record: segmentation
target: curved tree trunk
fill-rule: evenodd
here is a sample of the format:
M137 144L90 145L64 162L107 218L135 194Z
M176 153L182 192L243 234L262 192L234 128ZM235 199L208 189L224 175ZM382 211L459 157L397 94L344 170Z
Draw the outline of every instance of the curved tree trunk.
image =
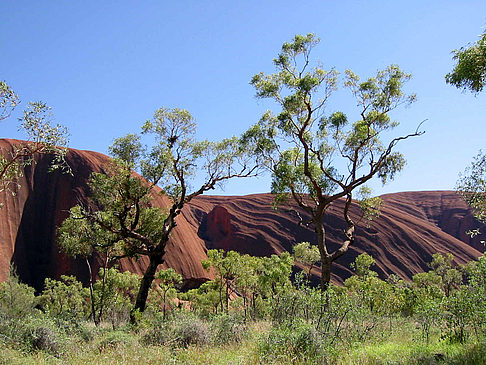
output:
M332 260L331 256L328 252L326 244L326 234L324 226L322 222L322 214L318 214L313 217L313 223L317 238L317 243L319 250L320 254L321 268L321 281L320 286L322 291L326 291L329 286L331 278L331 272Z
M160 255L153 255L149 256L149 264L141 280L140 288L139 289L136 300L135 305L130 315L130 322L133 323L136 321L135 315L134 315L137 310L141 312L145 310L147 298L148 298L149 291L154 280L157 269L160 264L162 264L163 260Z
M331 279L331 274L332 262L330 258L325 258L327 259L321 260L321 289L322 291L326 291L329 287Z

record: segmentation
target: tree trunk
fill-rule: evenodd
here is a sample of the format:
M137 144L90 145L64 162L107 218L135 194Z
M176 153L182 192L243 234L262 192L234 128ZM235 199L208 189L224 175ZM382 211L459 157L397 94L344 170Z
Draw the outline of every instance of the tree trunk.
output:
M91 306L92 318L94 323L97 328L99 324L99 321L96 316L95 301L93 286L93 275L90 263L88 257L86 257L86 263L88 268L89 274L89 288L90 292Z
M157 255L148 256L150 260L148 266L142 278L139 290L137 296L136 300L135 305L130 315L130 321L132 324L136 322L135 313L137 310L141 312L145 310L148 294L155 277L156 271L159 265L163 262L162 258Z
M108 252L105 257L104 263L103 265L102 286L100 300L100 307L98 319L99 321L103 321L103 317L105 301L106 281L107 274L108 258Z
M321 289L322 291L326 291L329 287L329 286L331 279L331 273L332 261L328 257L323 260L321 258L321 265L322 263L321 270Z
M320 254L321 268L321 282L320 286L322 291L326 291L329 286L331 278L331 269L332 261L327 249L326 242L326 234L324 226L322 222L322 214L318 214L313 217L313 223L317 238L317 243L319 250Z

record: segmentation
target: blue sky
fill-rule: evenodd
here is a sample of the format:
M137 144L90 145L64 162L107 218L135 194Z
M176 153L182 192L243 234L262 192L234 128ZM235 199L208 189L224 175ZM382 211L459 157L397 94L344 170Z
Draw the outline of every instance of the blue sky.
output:
M313 53L327 68L334 67L341 72L348 68L365 78L392 63L413 74L413 79L407 85L408 91L417 93L418 101L409 108L395 112L392 116L402 123L396 133L404 134L414 130L421 121L427 119L424 136L404 142L399 148L409 163L395 180L383 187L378 181L371 184L376 194L401 191L453 189L458 176L482 147L486 151L486 93L475 96L445 84L444 75L452 69L451 51L475 41L486 25L486 1L480 1L253 1L38 1L4 0L0 3L0 77L17 92L25 105L29 101L42 100L52 107L57 121L69 127L71 147L106 152L113 139L130 132L138 132L141 125L159 106L187 108L198 121L198 137L215 140L241 133L258 119L273 104L255 99L250 80L256 72L273 72L272 59L277 55L283 42L291 39L296 34L316 33L322 41ZM238 195L270 191L270 178L265 176L258 179L229 182L224 191L216 190L214 194ZM340 91L331 101L328 110L355 111L353 101ZM21 138L15 116L1 123L0 137Z

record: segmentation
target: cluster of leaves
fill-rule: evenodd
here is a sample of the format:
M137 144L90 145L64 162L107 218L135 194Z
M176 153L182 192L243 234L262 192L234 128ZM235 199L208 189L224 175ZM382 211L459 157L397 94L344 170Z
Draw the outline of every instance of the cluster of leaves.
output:
M30 102L19 119L20 123L19 129L25 133L26 142L15 145L10 151L4 151L0 155L0 192L7 190L15 194L16 188L18 185L18 179L22 176L24 167L34 163L34 155L43 154L52 156L51 165L51 170L60 169L65 172L71 172L65 160L67 140L68 133L66 128L59 124L54 124L51 108L44 103L40 102ZM18 95L14 92L8 84L0 80L0 121L8 118L20 102Z
M486 33L484 33L480 36L479 40L469 47L464 47L453 51L453 59L457 62L452 72L446 75L446 82L458 88L467 89L475 93L482 92L486 78Z

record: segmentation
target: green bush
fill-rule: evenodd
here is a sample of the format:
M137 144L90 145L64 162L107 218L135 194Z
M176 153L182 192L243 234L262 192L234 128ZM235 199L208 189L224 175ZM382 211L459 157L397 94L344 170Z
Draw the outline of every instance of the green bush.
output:
M0 341L11 347L19 349L28 352L42 351L58 357L64 352L68 342L67 335L58 324L51 319L39 312L35 316L31 315L25 317L21 319L17 318L12 318L0 317Z
M20 282L18 276L16 275L15 270L11 266L9 276L5 282L0 283L0 313L3 313L9 317L20 318L32 313L37 302L34 288Z
M261 339L259 346L259 352L263 360L269 362L284 361L288 359L294 359L304 363L321 363L325 361L326 355L323 342L315 328L307 324L296 324L292 326L280 326L272 328L268 334Z
M136 345L137 339L135 335L121 330L113 330L104 335L99 343L98 348L101 352L108 348L115 348L121 346L127 347Z
M247 326L242 320L235 316L223 314L215 317L211 319L210 326L211 332L212 342L217 345L233 343L238 343L242 341L245 336L247 332Z
M194 316L190 315L180 316L173 321L174 327L174 334L177 344L181 346L186 347L190 345L208 345L211 339L210 331L206 322Z
M146 333L141 336L142 343L145 345L170 345L171 342L174 342L174 334L173 328L169 322L161 320L156 320L151 323L149 329Z

